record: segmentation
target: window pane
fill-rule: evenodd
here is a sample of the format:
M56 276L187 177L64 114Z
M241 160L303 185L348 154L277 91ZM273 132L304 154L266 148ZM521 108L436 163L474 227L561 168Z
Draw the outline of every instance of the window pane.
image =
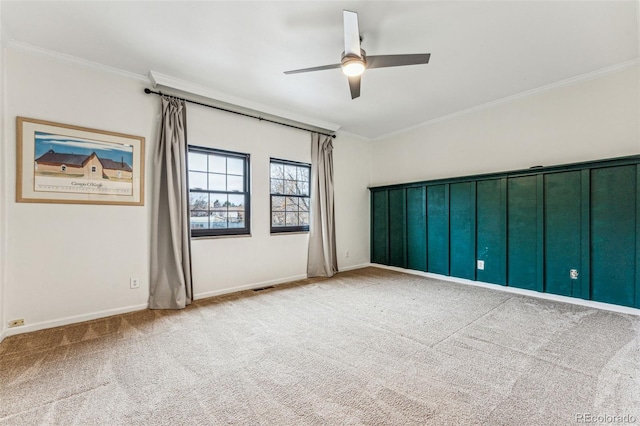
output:
M285 197L273 196L272 197L272 211L284 211L285 209Z
M229 194L228 197L229 207L242 207L242 210L244 210L245 200L245 196L243 195Z
M189 165L189 209L191 219L190 224L193 230L192 235L196 236L219 235L232 235L247 234L250 226L248 177L250 172L248 154L227 152L208 148L189 147L188 157Z
M229 207L228 216L228 228L240 228L244 227L245 220L244 219L245 215L244 208L240 207Z
M308 182L309 180L309 168L305 167L298 167L297 172L297 180Z
M302 226L304 225L308 226L309 224L309 213L305 212L301 212L300 214L299 212L299 219L300 223L298 223Z
M189 152L188 157L188 166L189 170L207 172L207 155L193 152Z
M210 222L211 228L227 228L227 210L219 210L217 211L211 211Z
M298 199L299 203L299 210L302 211L309 211L310 202L310 198L305 198L300 198Z
M296 212L287 212L286 215L286 225L289 226L298 226L298 213Z
M310 173L310 169L307 165L288 164L284 159L282 164L275 161L270 164L272 227L295 228L302 226L308 226L309 219L310 189L309 181ZM286 229L278 230L279 231L286 231Z
M284 182L285 194L297 195L298 193L297 185L297 181L291 180L285 180Z
M274 194L284 194L284 181L279 179L271 179L271 193Z
M284 226L285 224L285 213L283 212L275 212L277 213L272 213L272 225L273 227L277 227Z
M209 228L209 215L208 211L191 211L190 214L191 215L190 219L191 229L205 229Z
M218 173L227 173L226 166L226 157L217 155L209 155L209 172Z
M241 176L236 176L228 175L227 178L227 191L232 192L244 192L244 178Z
M284 165L281 164L271 163L271 170L270 177L273 179L284 179Z
M204 210L208 209L209 201L208 194L198 193L190 193L190 201L189 206L190 210Z
M284 168L284 174L285 179L294 180L296 180L296 171L297 167L295 166L289 165L285 165Z
M244 175L244 160L238 158L228 157L227 160L227 174L240 175L240 176Z
M210 174L208 175L209 183L209 190L225 191L226 189L226 176L222 174Z
M210 209L222 209L227 207L228 202L227 198L227 194L210 193Z
M289 212L294 211L298 212L298 199L294 197L286 197L286 210Z
M190 189L198 189L207 190L207 173L197 172L189 172L189 185Z
M301 195L309 195L309 185L307 182L303 182L299 181L298 184L298 194Z

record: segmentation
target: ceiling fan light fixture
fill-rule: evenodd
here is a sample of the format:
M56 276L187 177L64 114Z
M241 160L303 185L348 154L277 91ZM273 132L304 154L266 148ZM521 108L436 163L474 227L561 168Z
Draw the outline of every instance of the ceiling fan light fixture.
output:
M344 74L350 77L361 76L365 69L365 64L363 60L359 58L354 58L343 62L342 65L342 70Z

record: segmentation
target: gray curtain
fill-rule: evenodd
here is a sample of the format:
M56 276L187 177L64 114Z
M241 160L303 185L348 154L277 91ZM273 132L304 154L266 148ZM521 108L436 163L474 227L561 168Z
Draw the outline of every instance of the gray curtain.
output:
M184 101L162 96L162 120L159 140L154 153L153 198L151 241L151 272L149 309L181 309L192 302L191 262L186 155L187 151L186 132L186 109Z
M338 271L337 264L335 233L334 192L332 137L311 133L311 218L309 240L307 275L311 277L331 277Z

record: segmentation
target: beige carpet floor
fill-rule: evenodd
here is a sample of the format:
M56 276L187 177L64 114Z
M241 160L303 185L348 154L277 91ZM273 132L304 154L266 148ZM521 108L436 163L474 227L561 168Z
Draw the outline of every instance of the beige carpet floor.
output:
M590 416L626 417L640 423L640 317L615 313L436 280L374 268L367 268L320 280L306 280L258 292L251 291L198 301L184 311L144 311L7 338L0 346L0 425L218 425L222 424L271 425L416 424L555 425L576 424Z

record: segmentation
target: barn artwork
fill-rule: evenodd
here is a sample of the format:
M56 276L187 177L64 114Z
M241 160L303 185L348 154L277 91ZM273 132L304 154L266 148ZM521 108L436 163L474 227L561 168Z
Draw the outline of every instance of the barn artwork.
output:
M132 167L133 149L130 145L121 145L41 132L35 132L34 191L75 192L84 192L100 194L109 194L130 195L133 191L133 171Z
M17 202L53 202L58 203L144 205L144 138L136 136L45 121L18 117L17 122L17 151L18 155L17 186Z
M126 145L119 145L41 132L35 132L35 152L34 175L35 191L90 192L98 194L113 194L130 195L133 191L133 171L132 167L133 147Z

